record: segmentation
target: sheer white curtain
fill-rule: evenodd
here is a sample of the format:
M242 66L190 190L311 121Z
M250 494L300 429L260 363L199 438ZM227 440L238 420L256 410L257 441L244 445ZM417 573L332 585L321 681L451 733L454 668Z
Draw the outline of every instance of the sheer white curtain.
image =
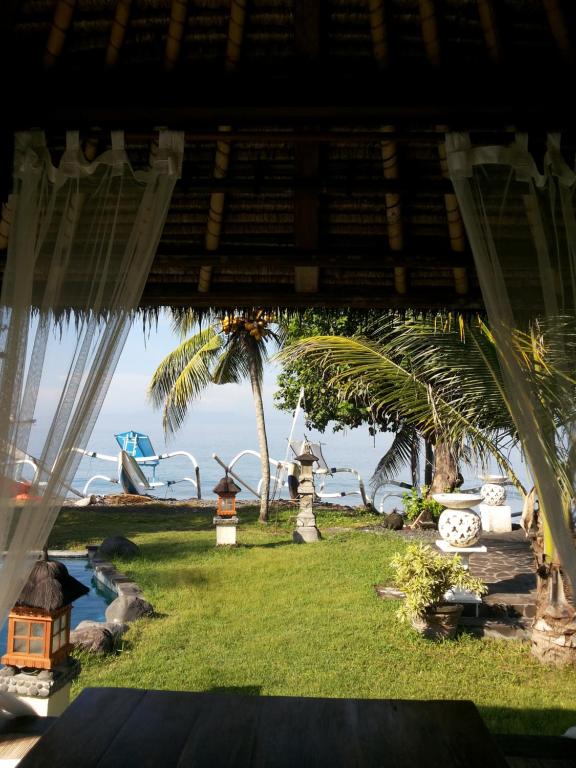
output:
M0 304L0 622L14 603L41 548L46 541L81 457L75 449L86 447L144 287L166 217L176 179L180 174L184 134L160 131L158 151L152 155L150 169L134 172L129 162L122 132L111 133L111 148L91 163L85 161L76 132L67 133L66 149L57 168L53 166L42 132L21 133L16 136L14 183L15 217L12 225ZM14 483L25 475L33 482L29 501L14 503ZM27 458L32 453L36 471Z
M572 584L576 589L576 556L570 523L571 501L576 495L574 464L576 449L574 422L576 365L576 175L561 152L560 135L550 135L538 163L529 151L527 135L516 135L508 146L473 147L468 134L448 134L446 138L449 170L472 248L481 289L504 376L506 401L516 423L535 484L538 498L557 555Z

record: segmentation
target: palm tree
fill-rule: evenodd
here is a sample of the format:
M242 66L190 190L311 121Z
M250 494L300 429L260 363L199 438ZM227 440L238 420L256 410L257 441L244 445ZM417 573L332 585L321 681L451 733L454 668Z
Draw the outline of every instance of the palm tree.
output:
M166 433L174 433L182 426L192 402L198 398L210 384L239 383L246 378L250 381L255 408L262 477L259 521L267 522L268 516L270 477L269 456L262 397L262 383L264 366L268 359L267 344L279 345L280 339L270 326L275 317L263 309L246 312L215 312L200 314L194 310L172 311L173 329L181 338L180 345L164 358L153 375L148 390L149 396L154 406L163 409L163 426Z
M576 664L576 648L573 643L576 620L574 599L540 510L534 507L534 491L527 495L506 458L506 451L519 442L493 336L483 322L443 327L435 320L401 320L387 318L371 339L362 338L316 337L300 340L282 354L289 359L304 358L332 371L331 383L346 397L349 392L366 397L376 409L396 408L407 427L405 436L398 434L397 454L387 458L388 466L403 455L407 458L410 437L417 431L446 445L468 445L479 458L493 455L525 497L525 520L538 566L538 583L535 630L532 640L533 652L540 660ZM568 362L567 348L576 349L576 324L564 320L539 324L512 333L514 348L535 398L531 405L541 417L540 441L546 443L546 457L555 473L565 501L575 498L576 454L566 436L576 425L576 380Z
M401 424L390 449L380 462L373 479L373 484L381 484L407 462L415 471L421 437L434 448L434 469L430 492L438 492L455 485L458 477L457 459L485 461L491 455L523 492L522 487L505 455L518 440L515 427L504 401L494 343L485 324L439 323L438 318L402 318L387 315L371 330L370 337L315 336L299 340L281 353L281 359L290 360L304 359L329 373L329 383L345 398L351 396L365 400L377 414L396 413Z

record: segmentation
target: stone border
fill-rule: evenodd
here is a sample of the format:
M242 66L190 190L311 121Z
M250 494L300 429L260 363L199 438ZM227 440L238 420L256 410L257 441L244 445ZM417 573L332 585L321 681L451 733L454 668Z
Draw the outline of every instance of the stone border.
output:
M118 571L112 563L101 559L96 554L98 547L97 545L87 545L86 550L49 550L47 556L57 558L69 558L84 559L88 560L93 569L96 580L113 592L118 596L135 596L142 597L143 592L140 586L124 574Z
M103 585L119 596L133 596L142 597L143 593L141 587L135 582L124 574L118 571L112 563L100 559L95 555L90 559L94 572L94 577Z
M78 647L84 647L88 652L100 653L104 650L112 651L117 648L118 642L122 636L129 628L130 618L109 620L107 615L105 621L97 621L85 620L76 625L71 633L71 642ZM89 545L86 547L87 557L93 571L93 577L96 581L116 595L115 599L110 603L107 609L121 599L133 601L139 601L153 610L151 606L145 601L141 587L134 581L120 571L111 563L98 557L97 546ZM106 649L102 647L102 643L111 641L112 645ZM79 634L74 637L75 632Z

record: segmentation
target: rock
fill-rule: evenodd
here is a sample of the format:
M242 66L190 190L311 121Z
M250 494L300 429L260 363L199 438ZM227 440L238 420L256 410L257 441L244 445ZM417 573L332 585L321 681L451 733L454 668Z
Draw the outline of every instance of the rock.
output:
M573 727L568 728L563 735L565 737L569 738L576 739L576 726L571 726Z
M90 495L90 496L82 498L75 502L74 505L76 507L84 507L92 505L96 503L96 498L94 495Z
M17 674L19 673L19 669L17 667L11 666L7 666L0 669L0 676L5 677L12 677Z
M404 525L404 521L403 516L396 512L392 512L386 516L382 524L383 527L388 529L395 530L401 530Z
M107 653L113 651L115 646L115 639L113 634L103 626L91 626L80 629L75 629L70 632L70 642L76 648L85 650L91 653L100 654Z
M89 629L94 627L99 628L103 628L109 631L116 639L126 632L129 628L128 624L117 622L100 622L88 620L84 620L78 624L75 630L80 630Z
M154 612L153 606L148 602L142 598L137 596L120 596L111 603L106 610L106 618L108 622L120 623L120 624L133 621L146 616L152 616Z
M131 559L139 554L139 547L132 541L122 536L112 536L103 541L98 550L98 557L105 558L118 556L127 559Z

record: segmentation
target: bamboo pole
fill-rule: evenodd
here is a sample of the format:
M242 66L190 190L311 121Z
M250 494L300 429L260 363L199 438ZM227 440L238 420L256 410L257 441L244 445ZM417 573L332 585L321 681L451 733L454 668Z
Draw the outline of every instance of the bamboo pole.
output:
M374 57L381 67L386 67L388 63L389 48L388 41L388 30L386 22L385 5L385 0L368 0L369 13L372 44Z
M421 25L421 32L427 57L433 67L440 67L440 47L438 25L434 0L419 0L420 21Z
M444 206L446 209L446 218L448 222L448 235L450 239L450 248L455 253L464 253L466 249L466 236L464 230L464 225L458 204L458 200L455 194L448 193L444 195ZM459 296L463 296L468 293L469 286L468 277L468 272L466 267L452 267L452 276L454 280L454 289ZM444 178L449 178L448 167L448 162L446 158L446 144L442 140L438 145L438 152L440 159L440 165ZM438 131L446 132L446 126L439 126Z
M565 61L572 63L574 58L573 51L569 36L565 19L560 0L543 0L543 5L546 12L551 31L560 52Z
M230 10L226 56L226 70L233 71L236 67L240 58L246 19L246 0L232 0ZM225 192L212 192L210 199L209 211L205 239L206 251L215 251L219 248L225 205ZM217 140L213 178L222 179L227 176L230 158L231 148L231 141ZM209 292L213 268L211 264L200 267L198 286L198 292L203 293ZM231 125L219 126L218 133L227 133L231 131Z
M477 0L478 10L480 21L489 58L495 64L499 64L502 59L502 47L493 4L492 0Z
M44 66L48 68L52 67L56 62L62 51L70 25L71 26L76 6L76 0L58 0L56 7L44 55Z
M112 69L118 62L120 51L124 42L126 30L129 22L130 16L131 4L132 0L117 0L115 15L112 25L108 44L105 57L105 66Z
M188 0L172 0L170 21L167 35L165 51L164 66L164 71L172 71L175 67L179 58L187 19L188 4Z

